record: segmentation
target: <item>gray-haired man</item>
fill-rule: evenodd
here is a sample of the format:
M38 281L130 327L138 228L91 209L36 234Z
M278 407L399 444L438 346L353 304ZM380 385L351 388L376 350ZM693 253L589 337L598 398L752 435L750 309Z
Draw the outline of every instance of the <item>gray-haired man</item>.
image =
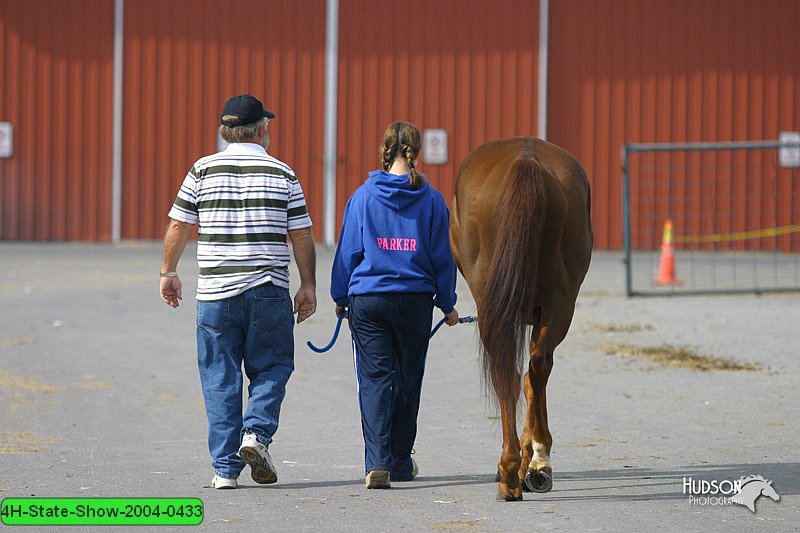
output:
M294 368L293 309L289 294L289 254L287 235L290 239L302 283L293 300L298 324L316 311L315 249L303 192L292 168L267 153L269 142L268 124L276 115L264 109L260 101L247 93L227 100L221 114L220 134L229 144L224 151L199 159L187 174L169 213L170 221L165 236L160 288L161 300L177 309L183 287L175 269L195 223L199 228L197 255L200 272L197 291L197 338L198 362L209 427L208 443L214 470L212 488L236 488L240 471L249 463L253 480L261 484L277 482L277 474L267 449L275 434L287 382ZM243 416L241 399L243 386L242 365L249 381L247 406Z

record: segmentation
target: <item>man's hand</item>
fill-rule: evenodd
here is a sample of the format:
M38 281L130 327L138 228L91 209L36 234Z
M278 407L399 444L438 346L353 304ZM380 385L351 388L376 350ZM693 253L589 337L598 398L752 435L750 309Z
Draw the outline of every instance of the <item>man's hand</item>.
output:
M179 277L175 276L176 277L164 277L160 278L160 295L162 300L168 305L174 308L179 307L179 302L182 298L182 283Z
M162 273L173 272L177 271L177 266L193 228L193 224L186 223L171 219L166 230L164 240L164 249L161 270ZM162 300L168 305L176 309L179 305L179 302L182 298L182 283L178 275L171 277L160 277L160 295Z
M446 314L447 322L446 322L448 326L453 326L459 324L459 315L456 309L453 309L451 312Z
M294 298L294 312L297 313L296 323L298 324L315 313L317 304L316 299L315 287L305 287L301 285L301 286Z
M335 313L337 317L343 316L344 318L348 318L348 308L349 307L336 305L335 308Z
M294 303L294 310L297 315L297 320L298 325L316 311L316 283L315 279L316 267L316 257L315 246L310 228L302 228L297 230L290 230L288 233L292 243L293 252L297 265L301 280L300 288L295 296Z

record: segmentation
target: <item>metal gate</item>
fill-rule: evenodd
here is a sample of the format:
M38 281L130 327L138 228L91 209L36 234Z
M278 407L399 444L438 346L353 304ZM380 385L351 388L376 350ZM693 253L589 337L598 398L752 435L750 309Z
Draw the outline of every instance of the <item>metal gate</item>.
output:
M629 296L748 292L800 291L800 181L797 176L800 163L800 146L772 141L703 143L626 144L622 152L623 182L623 223L627 292Z

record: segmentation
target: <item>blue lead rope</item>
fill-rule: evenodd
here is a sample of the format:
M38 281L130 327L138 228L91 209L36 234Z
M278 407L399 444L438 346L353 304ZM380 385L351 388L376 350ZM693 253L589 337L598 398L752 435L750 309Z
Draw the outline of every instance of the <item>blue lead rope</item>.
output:
M323 353L331 349L338 337L343 319L345 318L345 313L339 315L333 336L329 343L325 346L321 348L317 347L311 342L307 340L307 346L313 351L317 353ZM430 338L432 338L441 326L448 320L444 316L437 324L430 333ZM459 323L472 323L477 321L477 317L473 316L459 317Z
M307 341L307 346L313 351L317 353L323 353L331 349L335 343L338 337L343 319L345 318L345 314L343 313L339 315L333 336L329 343L325 346L321 348L317 347L309 341Z
M467 316L459 318L458 322L462 324L465 323L472 323L477 321L477 317L473 316ZM432 338L441 326L446 323L447 319L445 316L437 324L433 329L430 334L430 338Z

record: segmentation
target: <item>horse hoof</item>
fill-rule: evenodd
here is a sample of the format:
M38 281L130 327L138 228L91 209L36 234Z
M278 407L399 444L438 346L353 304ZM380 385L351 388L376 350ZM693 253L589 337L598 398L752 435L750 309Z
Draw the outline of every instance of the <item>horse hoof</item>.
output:
M496 498L497 501L522 501L523 499L522 495L516 496L512 494L504 494L499 488Z
M528 472L525 477L524 483L527 488L536 493L545 493L551 491L553 483L551 474L543 470L544 471Z

